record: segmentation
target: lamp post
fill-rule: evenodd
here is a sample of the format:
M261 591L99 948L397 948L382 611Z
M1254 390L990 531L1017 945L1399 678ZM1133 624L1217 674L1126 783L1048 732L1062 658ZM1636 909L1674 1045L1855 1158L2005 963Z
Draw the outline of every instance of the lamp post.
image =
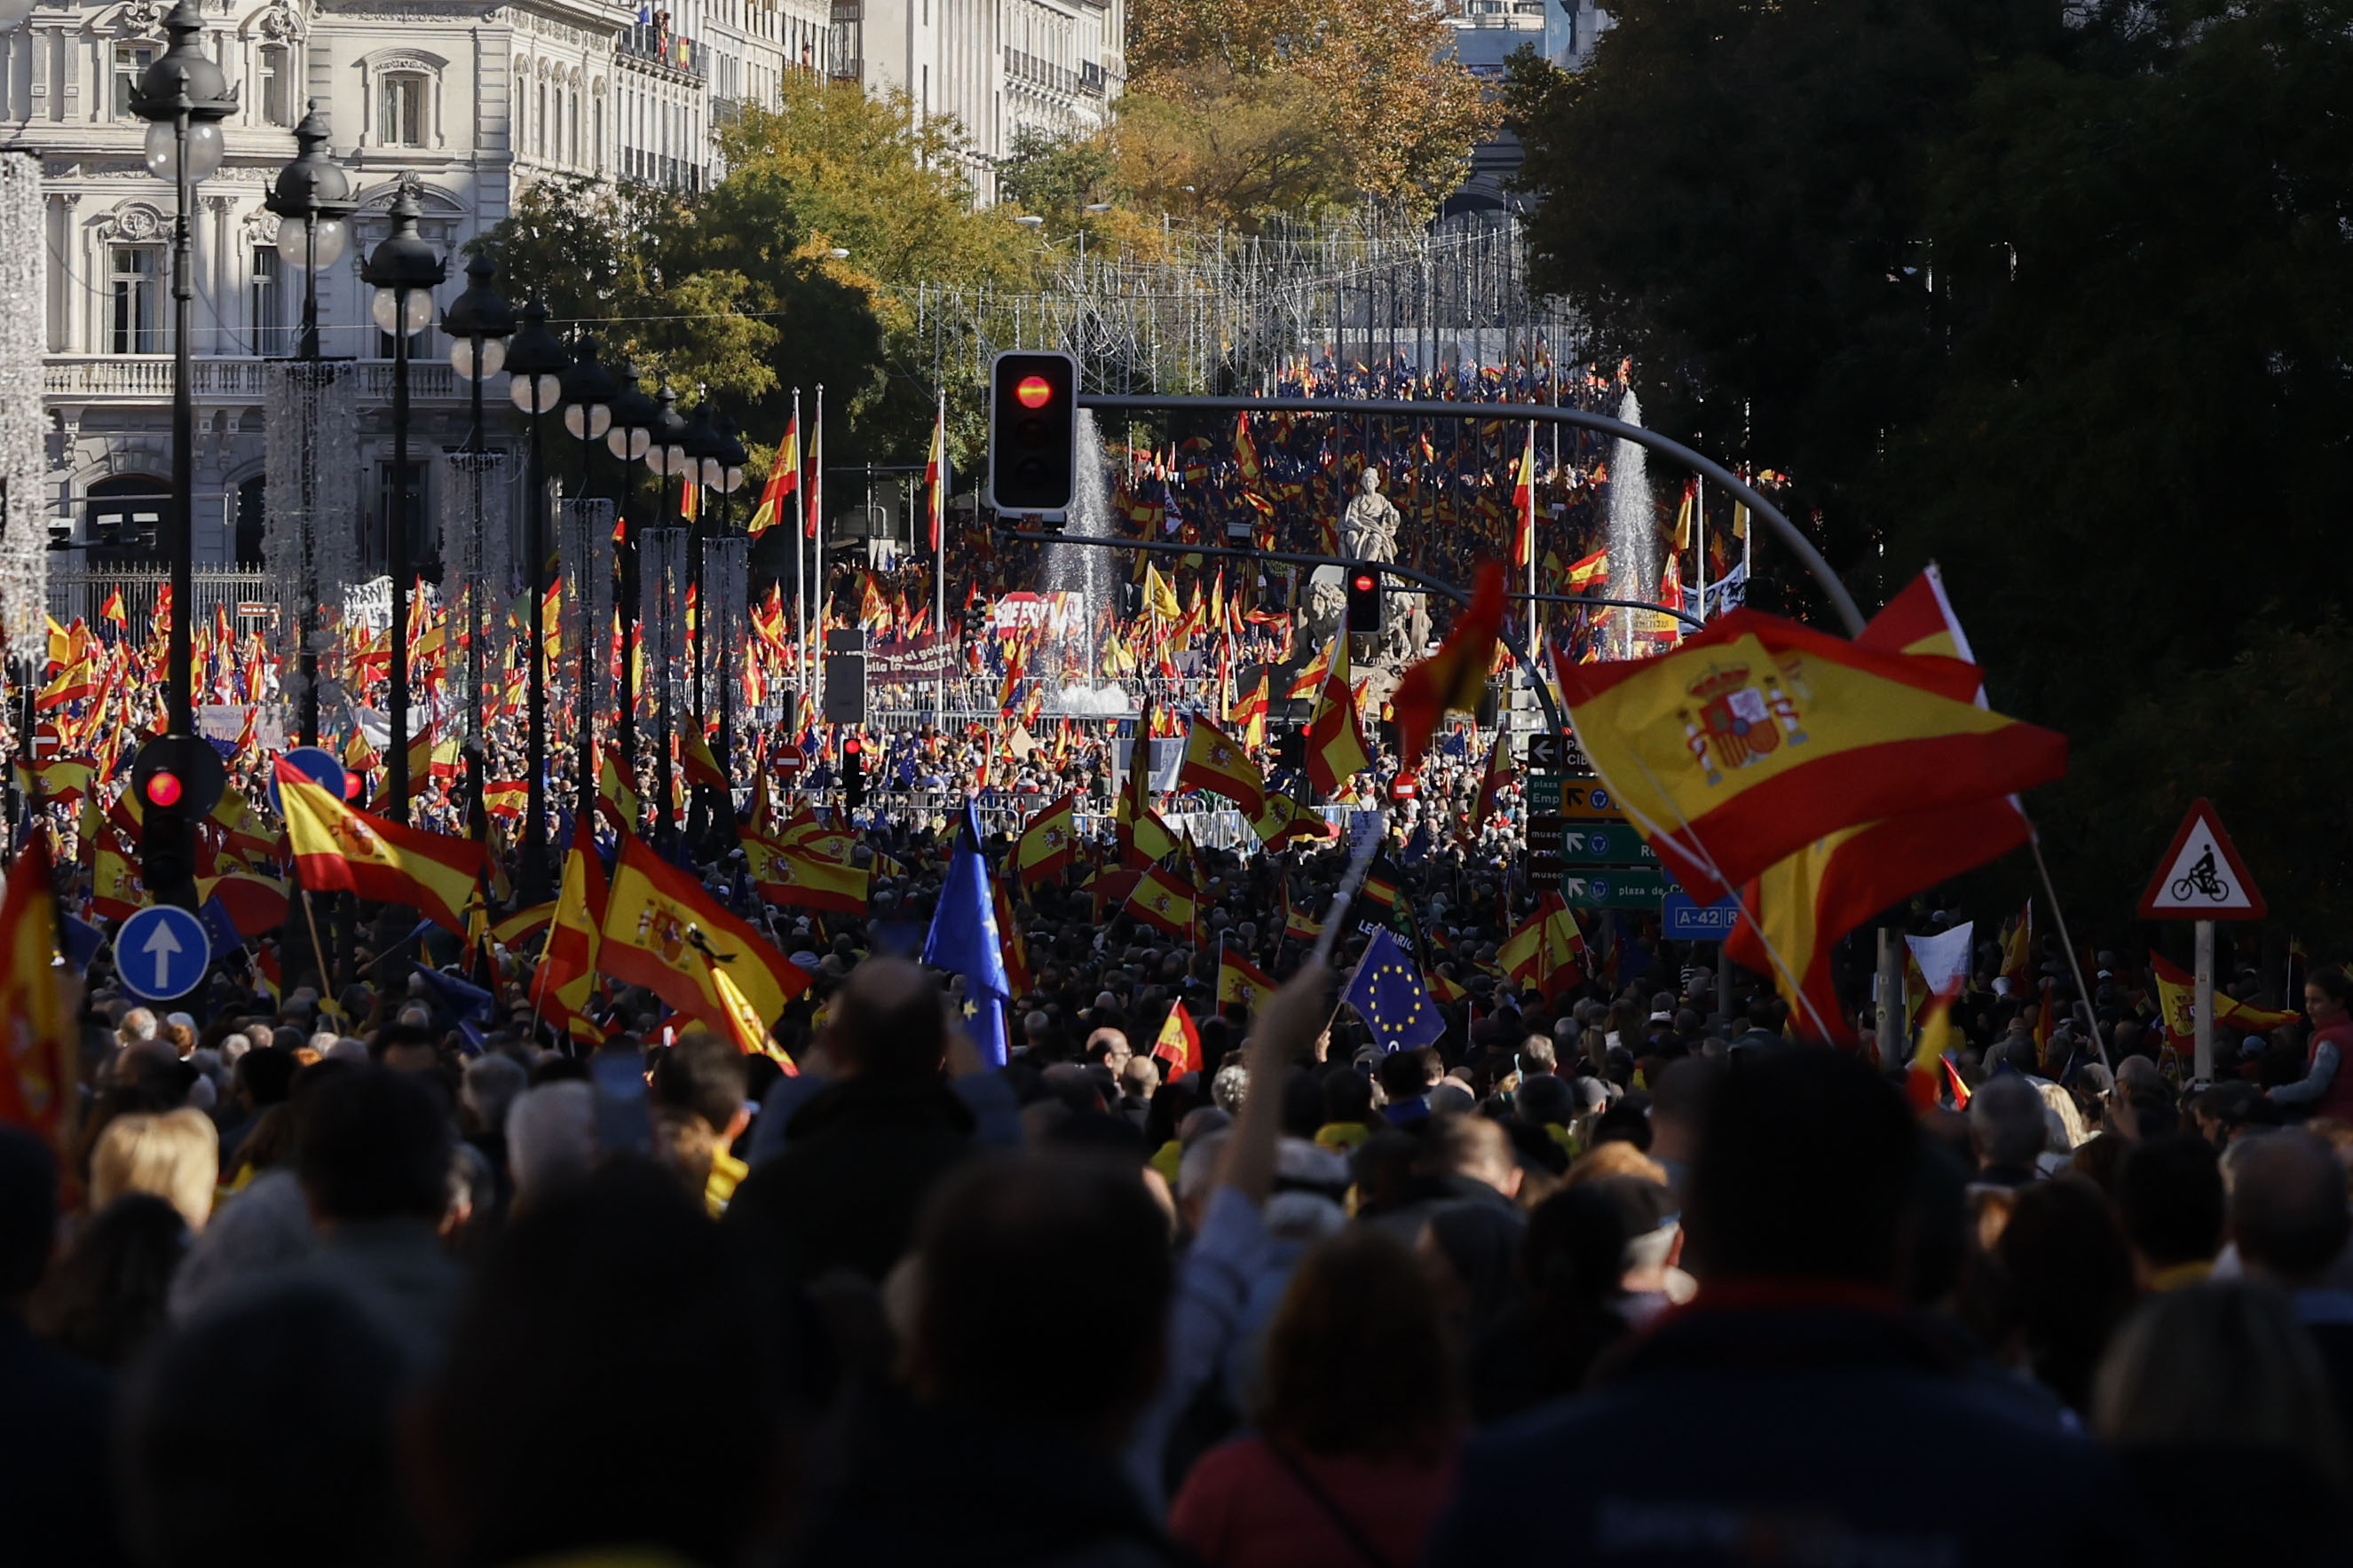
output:
M517 327L512 309L492 287L497 267L487 254L477 254L467 265L468 286L444 312L444 331L452 340L449 356L454 371L470 383L470 425L461 454L471 489L470 515L477 531L488 527L482 495L483 476L490 464L483 413L483 382L504 367L506 340ZM468 644L468 697L465 751L470 795L469 821L478 839L487 843L487 740L483 717L484 645L488 625L481 605L491 585L478 574L466 582ZM478 541L470 548L477 562L483 560Z
M619 569L623 634L621 690L617 695L617 731L621 754L632 770L636 766L636 661L634 658L638 623L638 531L628 513L633 489L634 464L646 456L659 412L653 401L638 389L639 377L635 365L627 365L618 373L619 392L611 399L609 426L606 434L607 447L620 463L619 494L616 497L621 529ZM593 802L594 770L583 788Z
M665 383L656 397L657 413L644 457L645 464L664 481L657 486L654 521L667 536L659 555L664 579L659 586L663 608L661 647L648 659L653 673L657 742L658 801L654 829L659 841L668 844L673 837L672 687L671 648L682 597L677 583L677 529L660 521L663 510L669 503L669 481L688 474L691 459L687 449L689 424L677 411L675 395Z
M226 147L220 122L237 109L237 100L220 69L197 43L205 28L197 0L179 0L164 23L171 45L142 75L132 100L133 111L150 123L144 140L144 161L152 174L174 181L176 198L171 259L174 316L173 488L170 578L174 611L168 632L168 732L184 737L194 733L192 678L194 425L192 351L194 287L190 217L195 184L219 169Z
M562 404L572 363L546 324L547 310L535 297L524 309L522 329L515 334L507 354L511 400L529 420L530 446L526 539L530 601L524 639L529 662L527 686L526 827L522 848L522 900L527 904L544 902L552 894L545 816L545 776L547 751L545 686L548 679L543 617L547 591L546 486L542 419Z
M596 445L609 436L613 401L618 395L618 384L599 362L596 339L584 334L577 342L575 362L562 376L563 416L567 432L582 443L582 498L588 496ZM582 577L575 591L578 628L576 704L577 714L575 792L578 816L585 820L595 807L595 776L592 654L598 633L591 613L596 598L586 577L596 552L584 547L579 565Z
M304 272L303 325L297 347L297 358L314 362L322 357L317 324L317 273L340 260L349 245L349 217L355 208L349 199L350 183L347 174L325 152L332 136L327 117L314 98L294 133L300 148L297 156L282 168L264 208L284 220L299 222L299 227L281 225L276 247L284 262Z
M432 321L432 289L446 279L446 258L436 255L417 231L421 209L414 193L404 184L390 210L393 231L369 256L361 280L375 289L370 310L378 327L394 338L394 487L387 524L387 563L390 580L391 696L389 705L391 797L385 813L392 821L406 823L408 813L407 705L408 688L406 618L410 565L408 527L414 489L408 459L410 337Z
M703 550L706 530L700 499L689 524L687 563L688 581L697 585L699 612L689 637L688 702L691 710L700 721L704 707L703 660L711 607L704 589ZM712 417L713 408L706 395L688 425L681 443L686 459L685 478L700 490L716 483L709 476L719 469L719 433Z
M704 593L700 624L712 624L715 614L721 639L712 676L719 689L719 745L716 754L731 787L724 807L733 818L732 701L733 687L728 668L731 653L741 641L734 617L748 609L734 603L731 594L740 584L737 575L730 574L727 597ZM728 499L744 485L749 455L737 436L733 420L721 414L716 422L717 437L712 452L704 458L703 479L705 486L720 491L719 532L731 541L730 560L741 559L733 550L732 507Z
M301 151L280 173L264 207L282 219L276 245L282 261L303 273L302 322L295 356L303 365L316 365L322 359L317 317L318 270L340 261L349 246L350 180L325 151L331 137L327 118L314 100L294 133ZM318 611L317 550L319 474L311 421L303 420L293 434L301 444L302 547L307 556L301 574L303 588L297 661L301 677L300 736L302 745L316 745L319 732L316 626ZM302 386L313 397L320 389L314 383ZM332 482L348 483L348 475L336 475Z

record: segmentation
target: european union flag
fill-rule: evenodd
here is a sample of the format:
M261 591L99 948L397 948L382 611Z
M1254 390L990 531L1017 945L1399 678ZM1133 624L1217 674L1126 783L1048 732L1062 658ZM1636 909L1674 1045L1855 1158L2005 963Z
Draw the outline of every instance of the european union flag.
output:
M1427 992L1417 966L1387 928L1377 928L1344 999L1370 1026L1384 1051L1416 1048L1434 1043L1443 1035L1446 1024Z
M969 1024L982 1056L995 1066L1004 1066L1008 1054L1004 1012L1010 992L987 868L980 851L982 837L973 804L967 800L963 834L955 850L921 957L923 963L964 975Z
M211 941L216 953L222 954L244 948L244 941L227 907L216 895L206 900L198 912L198 918Z

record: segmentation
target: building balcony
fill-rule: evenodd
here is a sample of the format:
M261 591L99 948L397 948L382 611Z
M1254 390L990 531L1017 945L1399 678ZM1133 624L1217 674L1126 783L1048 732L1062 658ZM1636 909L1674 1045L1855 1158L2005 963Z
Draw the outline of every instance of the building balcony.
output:
M167 355L45 355L42 387L46 398L83 405L168 404L174 392L174 359ZM278 361L257 358L205 356L193 359L194 397L200 402L252 404L265 399ZM460 380L445 358L412 359L409 368L411 398L420 402L458 400L462 396ZM359 401L363 406L390 403L396 367L390 361L360 362ZM485 394L503 398L500 378L493 378Z
M617 50L624 61L659 66L685 77L701 79L707 74L708 48L702 42L664 28L644 24L625 29L619 36Z

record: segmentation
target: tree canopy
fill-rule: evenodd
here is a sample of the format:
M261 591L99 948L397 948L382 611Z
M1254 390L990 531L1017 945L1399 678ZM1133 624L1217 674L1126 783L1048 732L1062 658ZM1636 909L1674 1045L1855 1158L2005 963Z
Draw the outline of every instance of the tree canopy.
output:
M2076 745L2071 778L2035 801L2060 880L2104 913L2128 902L2191 795L2210 792L2298 928L2353 941L2343 805L2296 774L2337 775L2353 691L2337 574L2315 571L2353 496L2342 449L2353 429L2353 365L2344 353L2353 292L2353 132L2339 110L2353 89L2353 6L2345 0L2272 0L2249 7L2078 6L2070 12L1885 0L1761 8L1726 0L1635 0L1581 79L1518 61L1511 103L1526 144L1540 279L1586 302L1611 351L1635 354L1651 416L1723 454L1791 472L1796 503L1862 599L1876 603L1932 558L1942 563L2000 706L2069 731Z

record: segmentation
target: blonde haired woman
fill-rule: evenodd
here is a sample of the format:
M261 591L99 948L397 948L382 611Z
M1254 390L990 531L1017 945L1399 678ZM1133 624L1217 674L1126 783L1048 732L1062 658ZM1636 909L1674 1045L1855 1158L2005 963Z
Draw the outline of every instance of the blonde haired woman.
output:
M192 1231L201 1230L209 1216L218 1172L218 1134L211 1120L201 1110L185 1108L164 1114L129 1113L113 1118L100 1135L91 1156L90 1210L99 1213L125 1193L149 1193L174 1205Z

